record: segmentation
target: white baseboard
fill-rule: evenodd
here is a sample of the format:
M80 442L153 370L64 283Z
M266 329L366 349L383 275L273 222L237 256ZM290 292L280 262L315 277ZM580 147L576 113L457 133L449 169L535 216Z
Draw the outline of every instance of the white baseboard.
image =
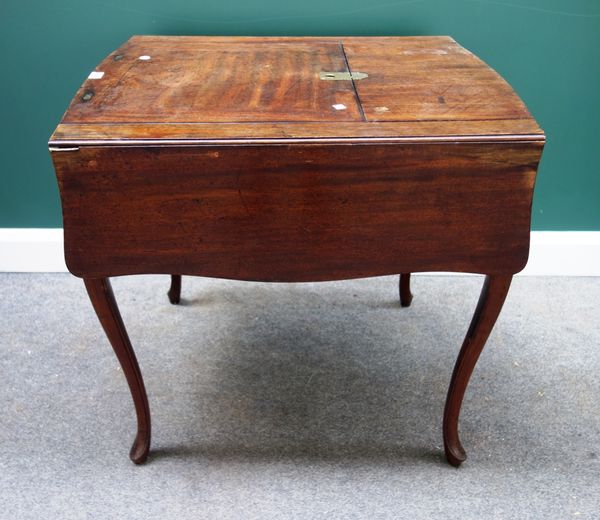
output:
M526 275L573 276L600 276L600 231L573 232L569 231L533 231L531 235L530 253L527 267L519 274Z
M64 260L63 245L63 228L51 229L23 228L0 228L0 271L5 272L66 272L67 268Z
M529 263L521 275L584 276L600 276L600 231L584 232L564 232L534 231L531 235L531 245ZM67 272L63 254L63 229L0 228L0 272Z

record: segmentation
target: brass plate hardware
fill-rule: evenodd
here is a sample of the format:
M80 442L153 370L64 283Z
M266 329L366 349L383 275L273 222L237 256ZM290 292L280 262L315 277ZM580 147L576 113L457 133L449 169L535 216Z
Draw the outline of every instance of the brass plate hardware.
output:
M368 77L368 73L356 72L320 72L320 80L360 80Z

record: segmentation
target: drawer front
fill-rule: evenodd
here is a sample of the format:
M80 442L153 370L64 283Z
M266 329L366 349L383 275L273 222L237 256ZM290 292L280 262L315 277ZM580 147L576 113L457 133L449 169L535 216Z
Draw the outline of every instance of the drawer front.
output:
M531 203L541 144L529 142L500 143L374 144L218 146L84 146L77 150L52 152L62 198L66 262L72 273L83 278L147 273L186 274L235 279L290 282L329 280L423 271L452 271L490 273L516 273L524 267L528 258Z

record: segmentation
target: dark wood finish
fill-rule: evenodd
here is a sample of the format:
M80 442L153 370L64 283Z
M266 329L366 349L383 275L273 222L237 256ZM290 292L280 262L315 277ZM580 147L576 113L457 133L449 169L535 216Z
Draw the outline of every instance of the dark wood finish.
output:
M79 151L53 154L62 195L66 262L71 272L84 278L147 273L194 275L244 280L288 282L329 280L424 271L452 271L490 273L519 272L528 260L531 197L541 147L534 143L465 144L459 147L445 144L367 145L221 146L81 147Z
M171 304L180 304L181 287L182 279L181 275L171 275L171 283L170 288L168 292L168 297Z
M351 81L321 81L319 71L348 71L343 48L339 42L285 42L273 43L266 41L245 42L235 46L228 42L209 42L198 44L163 45L159 43L147 44L142 40L127 43L119 52L123 57L119 62L110 58L101 65L106 76L101 80L88 80L88 92L93 90L94 96L88 101L76 98L62 121L66 123L80 123L92 120L96 123L113 123L143 121L155 121L179 123L216 122L221 123L257 122L348 121L360 121L362 117ZM345 110L336 110L332 105L340 103L347 105ZM150 59L139 59L140 54Z
M374 45L372 41L361 42L355 41L343 43L351 69L369 72L369 81L356 82L356 87L365 116L370 121L431 121L450 120L454 121L531 118L530 114L509 85L482 61L451 39L433 38L418 39L395 46L392 52L386 43Z
M133 145L159 144L163 145L220 144L261 144L352 143L446 143L477 142L543 141L543 135L533 120L529 119L512 120L448 121L428 121L309 123L245 123L233 124L207 123L189 124L167 123L77 124L59 124L48 143L52 146L107 145Z
M458 467L466 458L466 454L459 437L458 430L458 421L463 398L470 378L477 361L502 308L512 280L512 275L487 275L485 280L475 312L455 365L447 397L444 413L443 430L445 453L450 464Z
M151 438L151 423L149 406L145 387L136 357L124 325L111 287L110 280L106 278L102 279L85 278L84 282L90 299L100 322L111 344L125 375L134 403L137 419L137 433L130 452L130 458L134 463L139 464L144 463L148 456Z
M70 272L85 279L94 306L126 373L138 414L138 432L132 458L138 463L146 457L150 435L149 414L142 379L108 283L109 276L149 273L172 275L169 299L173 304L180 300L181 275L197 275L244 280L283 282L321 281L402 273L399 283L401 305L411 304L410 272L455 271L488 274L480 303L455 370L444 418L444 439L449 461L456 465L465 457L457 434L458 414L468 379L500 308L511 277L527 264L532 193L545 136L511 87L493 70L449 37L391 37L261 38L135 36L98 65L99 79L86 79L49 141L60 190L63 211L66 261ZM330 81L320 80L320 72L366 73L365 79Z
M412 301L413 297L410 288L410 281L411 273L401 273L399 279L399 290L401 306L404 307L409 307Z
M524 139L544 140L544 135L521 101L506 82L484 63L449 37L270 37L184 37L134 36L95 67L105 75L101 80L89 79L84 82L51 139L53 145L99 141L103 143L138 140L180 140L199 142L229 139L247 142L259 139L349 139L400 138L427 141L431 139ZM369 73L369 78L354 82L318 80L318 74L325 69ZM335 110L333 104L346 104L346 110ZM90 100L84 101L85 93L94 93ZM140 60L139 56L149 56L151 60Z

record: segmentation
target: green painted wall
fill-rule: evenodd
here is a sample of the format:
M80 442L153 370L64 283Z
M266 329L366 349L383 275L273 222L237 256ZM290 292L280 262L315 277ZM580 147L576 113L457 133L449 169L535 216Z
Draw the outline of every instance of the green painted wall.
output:
M600 177L598 157L600 127L600 0L304 0L290 3L280 0L44 0L0 0L0 147L0 227L61 227L61 218L58 194L46 144L49 136L79 84L103 57L133 34L328 35L449 35L488 62L514 86L549 137L536 186L533 228L539 230L600 230Z

